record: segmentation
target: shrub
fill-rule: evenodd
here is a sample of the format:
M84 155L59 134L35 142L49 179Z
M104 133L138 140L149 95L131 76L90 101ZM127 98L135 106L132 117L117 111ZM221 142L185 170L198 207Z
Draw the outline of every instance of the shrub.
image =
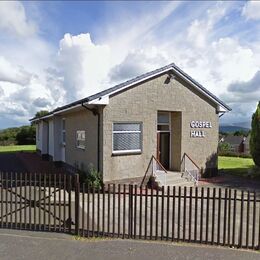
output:
M230 144L225 142L221 142L223 143L219 143L218 149L220 150L218 151L222 153L223 152L230 152L231 148Z
M260 167L260 101L259 101L256 111L252 116L251 128L250 147L250 151L255 164L256 165L259 167Z
M94 189L93 188L96 190L100 189L103 185L102 178L101 174L98 172L92 164L90 164L88 168L87 172L81 171L79 170L78 172L80 180L80 182L82 182L86 184L90 189Z

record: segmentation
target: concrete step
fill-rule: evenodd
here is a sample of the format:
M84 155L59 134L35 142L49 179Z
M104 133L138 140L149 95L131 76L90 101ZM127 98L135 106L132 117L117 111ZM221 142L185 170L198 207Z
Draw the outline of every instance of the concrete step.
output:
M180 172L167 172L166 175L166 186L183 186L192 187L195 185L193 181L187 180L187 179L182 177ZM157 181L159 186L163 186L163 185L165 182L165 173L163 172L159 172L159 170L156 174L156 181Z

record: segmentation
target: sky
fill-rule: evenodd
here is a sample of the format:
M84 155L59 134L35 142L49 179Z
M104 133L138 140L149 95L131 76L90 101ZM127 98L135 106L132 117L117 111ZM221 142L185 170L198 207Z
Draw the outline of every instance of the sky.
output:
M22 2L10 1L6 2L0 1L0 128L29 124L29 120L38 110L50 110L81 98L83 98L131 78L173 62L232 108L232 112L221 117L221 124L234 124L242 122L249 122L260 98L260 1L193 1L153 2L145 1L132 2L121 1L89 2L78 1L49 2L28 1Z

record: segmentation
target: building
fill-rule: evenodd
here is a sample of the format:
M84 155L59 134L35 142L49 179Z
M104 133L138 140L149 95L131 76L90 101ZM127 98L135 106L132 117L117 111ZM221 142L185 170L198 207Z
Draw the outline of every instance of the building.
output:
M225 143L229 144L230 148L230 152L235 153L241 153L250 154L249 142L250 138L248 135L248 137L242 136L236 136L229 134L229 135L222 137L220 141L221 143Z
M56 161L60 161L69 167L87 170L90 163L99 171L103 174L103 182L136 180L137 182L143 178L152 156L156 157L166 170L180 171L183 155L187 154L204 172L217 170L217 159L219 116L231 109L225 104L174 64L166 66L142 75L91 96L58 108L43 117L30 119L37 124L37 149L44 156Z

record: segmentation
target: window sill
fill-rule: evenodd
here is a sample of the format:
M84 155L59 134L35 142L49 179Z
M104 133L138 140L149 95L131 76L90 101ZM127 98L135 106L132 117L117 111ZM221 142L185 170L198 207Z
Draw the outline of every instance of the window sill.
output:
M131 155L138 155L142 154L142 151L140 150L133 151L129 150L130 151L114 151L112 152L112 156L116 156Z
M85 148L86 147L76 146L76 148L81 150L85 150Z

